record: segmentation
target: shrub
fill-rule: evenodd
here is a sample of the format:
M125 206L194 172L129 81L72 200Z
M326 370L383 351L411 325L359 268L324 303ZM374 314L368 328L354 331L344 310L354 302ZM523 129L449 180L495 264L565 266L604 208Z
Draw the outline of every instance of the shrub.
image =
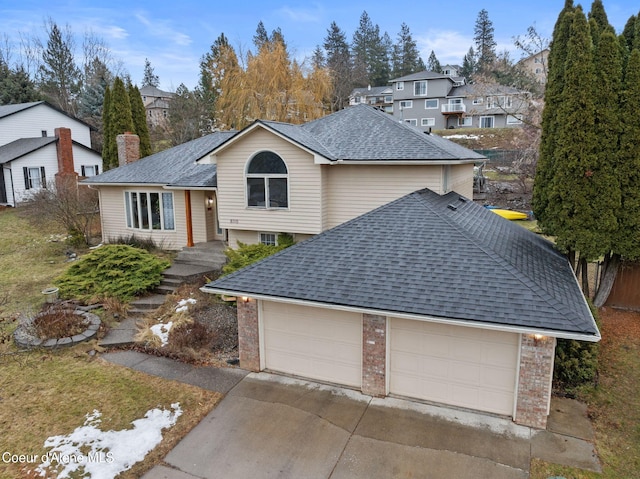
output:
M126 236L119 236L115 238L109 238L109 244L118 244L131 246L137 248L142 249L149 252L153 252L163 249L158 246L152 238L148 237L146 238L140 237L134 234Z
M98 302L108 298L114 298L123 302L127 302L137 295L151 289L160 284L163 270L169 267L170 263L166 260L162 260L143 250L125 245L105 245L86 255L69 267L66 272L54 281L60 290L60 295L65 298L74 298L89 303Z
M278 246L266 245L260 243L254 244L246 244L238 242L239 247L236 249L228 248L224 251L229 261L224 266L222 271L224 275L234 272L280 251L294 244L293 237L288 234L282 233L278 235Z

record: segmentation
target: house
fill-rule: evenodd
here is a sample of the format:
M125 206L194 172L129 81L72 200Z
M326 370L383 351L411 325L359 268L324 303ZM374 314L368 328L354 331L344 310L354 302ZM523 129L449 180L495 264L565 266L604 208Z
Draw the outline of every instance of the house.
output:
M168 116L170 107L170 103L174 95L173 93L164 91L154 86L148 85L140 88L140 92L146 112L147 120L148 124L152 127L157 127L166 126L168 121Z
M394 395L510 417L518 424L545 429L549 409L556 337L597 342L601 336L566 258L555 250L550 242L502 218L454 191L443 195L423 188L236 272L205 285L204 292L237 296L240 366L253 371L267 370L342 385L375 396Z
M428 135L370 106L358 105L302 125L259 120L239 132L218 132L109 171L83 182L99 189L103 240L134 234L150 238L169 249L178 249L203 241L226 240L232 248L237 242L275 244L280 233L291 233L297 241L301 241L418 189L427 187L441 194L454 190L471 198L474 163L486 160L484 156L434 135Z
M383 86L373 87L369 86L365 88L355 88L349 96L349 105L352 106L360 104L367 104L378 108L388 113L393 112L393 89L389 86Z
M466 127L483 128L498 128L522 125L522 118L527 108L527 94L514 88L498 85L466 84L464 78L441 73L424 71L391 80L393 91L393 115L400 120L427 131L434 129L442 129Z
M463 76L460 73L462 69L463 68L459 65L454 65L448 64L444 66L443 66L441 71L445 75L447 75L453 77L459 77Z
M5 105L0 107L0 204L15 206L29 197L31 193L43 188L59 174L64 174L88 177L102 173L102 159L100 154L91 148L90 132L91 126L68 115L45 102L41 101L29 103Z
M518 65L533 75L534 78L542 85L546 84L548 69L548 61L549 49L547 48L536 53L524 58L518 62Z

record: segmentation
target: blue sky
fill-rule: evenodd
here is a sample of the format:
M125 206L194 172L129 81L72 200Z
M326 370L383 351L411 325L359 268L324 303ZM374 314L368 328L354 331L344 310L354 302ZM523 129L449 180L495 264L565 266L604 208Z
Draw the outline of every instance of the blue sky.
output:
M222 31L238 51L252 48L251 40L260 19L269 31L280 27L294 55L300 59L310 56L316 45L322 44L330 23L334 20L350 40L365 9L372 20L395 41L402 21L408 24L425 61L433 49L441 63L460 63L464 55L473 44L473 28L479 11L485 7L494 26L498 51L511 50L513 58L519 59L520 55L513 46L513 37L526 34L527 27L534 25L541 35L548 38L565 0L518 0L466 1L426 0L409 2L342 0L298 1L211 0L207 2L184 0L168 2L161 0L122 1L82 0L0 0L0 40L4 43L5 36L16 46L21 36L42 35L44 19L50 17L61 26L67 24L78 37L78 45L84 32L91 31L105 40L116 57L123 61L134 82L139 83L142 78L145 58L149 59L160 80L160 88L172 91L181 83L192 89L197 83L199 60ZM619 33L631 15L638 13L640 5L630 0L602 0L610 21ZM590 9L590 1L582 3L586 10Z

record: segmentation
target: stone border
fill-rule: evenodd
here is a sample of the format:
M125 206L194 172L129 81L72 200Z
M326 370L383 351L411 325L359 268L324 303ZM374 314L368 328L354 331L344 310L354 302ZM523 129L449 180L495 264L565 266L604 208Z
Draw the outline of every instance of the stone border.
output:
M98 316L92 313L76 309L73 313L85 317L89 324L86 330L79 334L69 337L57 338L53 338L43 341L42 339L30 334L22 324L18 327L14 333L14 341L17 346L30 349L40 347L50 349L61 347L69 347L92 338L96 336L101 324L101 321Z

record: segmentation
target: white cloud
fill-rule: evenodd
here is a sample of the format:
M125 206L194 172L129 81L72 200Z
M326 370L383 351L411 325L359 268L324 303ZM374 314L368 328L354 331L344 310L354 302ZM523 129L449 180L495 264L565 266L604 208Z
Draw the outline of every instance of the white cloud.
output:
M432 49L441 64L461 64L464 57L473 43L473 39L458 32L453 30L446 30L430 29L425 32L415 35L416 40L421 56L426 64Z
M323 17L323 12L321 6L317 4L314 4L314 8L293 8L286 6L284 6L277 11L278 13L291 21L301 23L318 23L322 21Z
M129 33L123 28L115 25L108 26L104 26L99 23L101 22L94 22L90 27L92 31L96 33L109 39L118 40L123 40L129 37Z
M169 43L184 47L189 45L193 42L190 36L175 29L171 26L169 21L149 18L144 12L135 12L135 18L146 27L149 35L162 38L168 43Z

